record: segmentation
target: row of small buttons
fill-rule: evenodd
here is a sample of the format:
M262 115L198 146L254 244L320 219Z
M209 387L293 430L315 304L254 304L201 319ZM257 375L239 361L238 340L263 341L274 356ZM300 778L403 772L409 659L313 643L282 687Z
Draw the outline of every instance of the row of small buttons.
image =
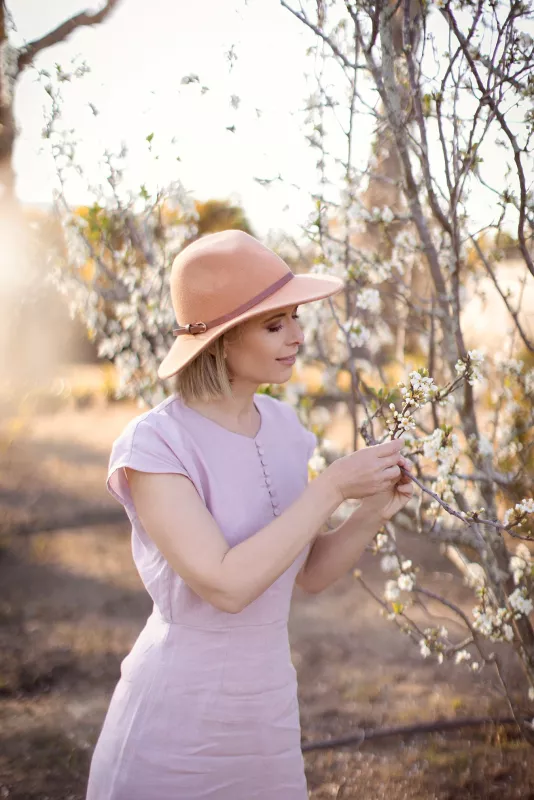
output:
M280 504L276 497L275 489L272 486L272 482L269 471L267 468L267 461L266 461L264 448L261 446L261 442L256 438L255 442L262 466L264 478L264 485L268 490L270 498L274 516L279 516L281 512L280 509Z

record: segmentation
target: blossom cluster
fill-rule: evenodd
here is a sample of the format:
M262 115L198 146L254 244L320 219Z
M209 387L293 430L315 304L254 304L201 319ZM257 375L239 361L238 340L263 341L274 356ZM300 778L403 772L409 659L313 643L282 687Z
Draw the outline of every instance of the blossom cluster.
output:
M492 641L512 641L514 637L514 631L510 622L532 612L534 608L532 601L527 595L529 590L523 586L515 589L507 598L509 608L505 607L494 608L488 601L488 591L486 587L480 587L475 591L480 599L480 603L473 609L473 628Z
M341 329L338 329L337 336L337 341L344 344L348 340L350 347L353 348L363 347L369 340L371 336L369 329L361 323L353 320L350 320L342 324Z
M403 404L402 409L398 411L394 403L390 403L389 407L392 412L391 418L387 420L387 426L390 431L394 431L398 430L405 431L415 427L415 420L412 412L419 408L430 399L439 391L432 378L429 377L426 368L419 371L414 370L409 373L409 381L407 384L403 383L399 383L400 390L403 397Z
M522 542L516 549L515 555L510 558L509 565L516 586L527 577L534 578L534 566L529 549Z
M526 587L517 587L508 597L508 601L514 612L514 618L518 618L522 615L529 615L534 609L533 601L527 596L527 591Z
M423 631L424 635L419 642L420 652L423 658L427 658L434 652L437 656L437 660L439 664L443 663L444 657L444 652L447 646L445 640L448 636L448 631L443 625L438 628L427 628Z
M476 606L473 610L473 618L474 616L473 628L484 636L492 641L512 641L514 636L512 626L508 623L512 616L511 612L507 608L501 607L493 610L489 605L484 606Z
M381 302L378 290L374 288L363 288L359 294L356 303L357 307L363 310L367 310L373 313L379 313L381 306Z
M423 448L424 457L437 462L437 470L436 477L432 484L432 490L446 502L454 502L454 493L461 488L460 480L452 474L460 454L460 448L457 435L453 433L449 427L444 426L435 429L431 434L418 440ZM432 511L437 512L440 508L439 502L433 500L429 506Z
M534 498L524 498L520 503L516 503L514 507L507 510L504 515L504 525L520 527L524 524L528 515L534 513Z
M397 578L386 581L384 592L384 598L389 602L395 602L400 596L400 591L411 592L416 584L416 576L415 572L412 568L412 561L408 559L402 561L396 553L387 553L381 557L380 565L383 572L397 572Z
M455 367L456 371L459 376L465 376L469 384L473 386L478 381L482 380L482 367L485 357L485 353L480 350L473 349L475 350L469 350L465 359L460 359L456 362Z

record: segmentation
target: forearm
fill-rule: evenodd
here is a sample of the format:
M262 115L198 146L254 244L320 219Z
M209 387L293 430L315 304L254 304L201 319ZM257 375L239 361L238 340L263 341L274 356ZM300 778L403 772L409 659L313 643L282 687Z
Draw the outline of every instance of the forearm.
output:
M337 508L339 504L338 492L324 473L308 485L298 499L278 517L255 534L227 551L221 564L220 583L230 598L230 604L233 610L239 611L258 597L284 572L288 569L306 545L316 537L317 532Z
M382 517L363 499L361 504L351 515L332 531L328 533L321 534L315 539L304 567L297 583L306 591L316 593L326 588L348 572L356 564L366 547L384 524Z

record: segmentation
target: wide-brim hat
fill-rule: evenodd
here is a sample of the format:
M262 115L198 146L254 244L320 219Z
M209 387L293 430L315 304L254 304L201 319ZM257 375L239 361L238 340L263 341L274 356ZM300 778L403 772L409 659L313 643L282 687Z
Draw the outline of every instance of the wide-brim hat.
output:
M186 246L174 259L170 277L171 300L178 324L173 330L176 340L158 367L158 377L163 380L178 373L219 336L241 322L269 311L323 299L340 291L345 284L341 279L333 276L312 274L294 274L282 258L251 235L239 230L225 230L205 235Z

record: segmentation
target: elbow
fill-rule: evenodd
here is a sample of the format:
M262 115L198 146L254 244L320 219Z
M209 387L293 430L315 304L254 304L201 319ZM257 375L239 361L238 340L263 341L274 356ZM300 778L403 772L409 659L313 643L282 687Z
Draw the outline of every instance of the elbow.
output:
M242 612L247 606L247 604L243 604L238 602L234 602L233 604L229 604L226 609L227 613L234 614L238 614Z
M217 609L226 613L237 614L241 612L248 604L248 603L234 593L221 590L210 594L212 595L206 598L205 598Z
M237 614L241 612L246 606L246 604L241 603L238 598L232 597L228 597L223 600L221 598L219 602L216 606L221 611L232 614Z

